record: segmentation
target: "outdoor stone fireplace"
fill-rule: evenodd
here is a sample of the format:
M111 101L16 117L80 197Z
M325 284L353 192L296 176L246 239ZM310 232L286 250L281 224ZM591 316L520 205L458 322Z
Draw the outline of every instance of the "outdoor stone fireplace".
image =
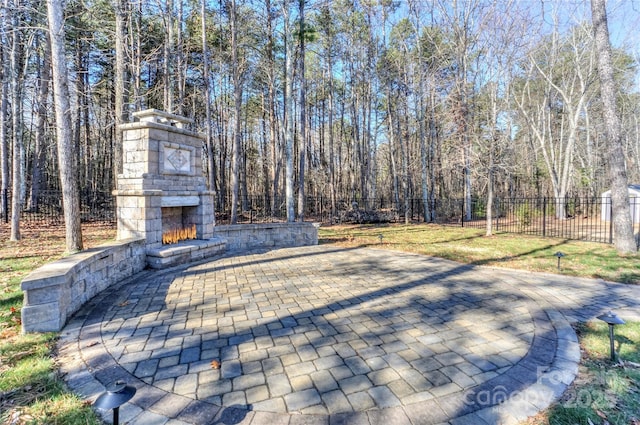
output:
M202 137L186 128L191 121L182 117L156 110L147 110L132 114L138 121L120 126L118 130L123 132L123 172L118 177L117 188L114 192L117 204L117 241L70 255L37 268L23 280L24 303L21 312L23 333L60 331L70 317L92 298L112 285L132 277L146 267L159 268L210 258L228 249L234 251L259 248L271 248L313 245L318 243L318 225L311 223L270 223L243 225L214 226L213 193L207 190L202 171Z
M160 268L209 256L224 249L224 240L213 238L214 222L213 193L207 189L202 170L202 137L186 128L191 123L189 119L161 111L150 109L132 114L139 121L122 125L119 129L123 134L123 172L118 176L117 189L114 193L117 200L117 240L142 237L146 240L147 262L151 267Z

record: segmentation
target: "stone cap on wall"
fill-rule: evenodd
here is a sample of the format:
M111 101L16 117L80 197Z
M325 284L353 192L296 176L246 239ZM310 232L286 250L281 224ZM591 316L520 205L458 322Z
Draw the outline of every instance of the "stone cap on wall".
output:
M141 122L152 122L166 124L180 128L184 128L185 126L194 122L192 119L167 112L155 109L146 109L148 110L138 111L131 114Z
M122 132L129 130L148 129L154 129L166 131L169 133L174 133L202 140L206 139L206 136L190 130L185 127L193 123L191 119L162 111L153 109L147 109L149 110L139 111L132 114L139 121L121 124L116 129Z

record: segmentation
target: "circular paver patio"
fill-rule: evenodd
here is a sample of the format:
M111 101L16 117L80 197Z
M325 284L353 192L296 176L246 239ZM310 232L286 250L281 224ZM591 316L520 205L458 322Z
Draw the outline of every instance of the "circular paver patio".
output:
M633 309L636 297L619 301L636 288L593 281L468 266L418 255L371 249L344 249L322 246L233 255L199 264L162 271L145 272L106 291L84 308L65 329L60 347L61 359L70 387L86 397L95 397L117 379L137 386L137 396L122 408L121 419L135 424L164 423L179 424L240 423L254 424L341 423L349 424L514 423L538 412L560 396L575 376L580 355L578 342L566 318L583 320L602 311L603 305Z

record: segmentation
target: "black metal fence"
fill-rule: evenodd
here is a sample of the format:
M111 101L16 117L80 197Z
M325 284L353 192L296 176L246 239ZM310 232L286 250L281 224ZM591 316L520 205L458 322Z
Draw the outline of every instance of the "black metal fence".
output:
M62 199L62 195L60 191L40 191L36 197L26 197L24 203L25 204L21 212L20 217L21 222L36 225L60 225L64 223ZM80 203L81 221L85 222L111 224L115 226L116 222L115 209L115 199L110 193L97 191L83 190L80 194ZM12 194L11 191L6 191L1 194L3 201L3 205L8 206L2 213L2 223L8 223L11 217Z
M570 198L529 198L499 199L495 201L492 212L492 225L494 232L501 232L527 234L545 237L551 237L613 244L612 207L610 198L592 197L572 197ZM485 228L487 216L486 211L486 202L479 200L474 200L471 205L471 215L461 210L461 215L460 225L475 228ZM634 232L637 233L640 220L640 199L630 198L631 212L634 224Z
M546 198L508 198L495 200L492 209L492 223L493 231L607 243L613 243L611 198L591 197ZM396 200L386 197L352 200L340 199L332 203L329 197L307 197L305 203L304 220L333 224L348 223L382 223L411 221L416 222L426 221L446 225L477 228L486 228L487 206L485 199L472 199L469 206L461 199L432 199L425 203L422 199ZM284 198L249 197L240 199L237 211L237 223L279 222L286 221L286 203ZM42 193L22 211L21 218L23 222L45 225L63 224L61 193L54 191L47 191ZM82 222L98 222L116 226L115 198L109 193L84 191L80 194ZM216 206L216 224L229 224L231 216L231 200L219 199ZM640 198L630 198L632 215L636 234L640 223ZM2 221L6 223L10 220L10 210L3 211ZM11 192L3 193L7 205L11 205Z
M492 226L494 232L516 233L604 243L613 243L612 210L611 199L599 197L576 197L558 198L545 197L541 198L508 198L495 200L492 209ZM433 199L425 203L421 198L397 201L386 197L335 201L334 207L329 197L307 197L305 204L304 220L335 224L344 223L378 223L411 221L416 222L426 221L446 225L486 229L487 211L486 199L472 199L469 206L461 199ZM238 223L286 221L286 208L284 199L278 199L274 202L264 198L247 198L242 200L238 210ZM634 229L637 235L640 222L640 198L630 198ZM230 205L221 203L217 207L217 224L229 224Z

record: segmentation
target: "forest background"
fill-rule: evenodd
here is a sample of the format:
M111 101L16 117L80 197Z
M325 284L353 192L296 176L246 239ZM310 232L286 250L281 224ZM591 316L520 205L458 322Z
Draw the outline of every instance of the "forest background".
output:
M597 56L588 1L386 0L137 0L70 0L64 3L65 48L68 67L71 146L79 189L110 196L123 161L117 125L131 121L134 111L155 108L194 119L194 130L206 135L203 151L208 184L215 191L217 209L224 210L230 203L232 223L249 198L260 198L272 212L295 196L298 204L287 202L287 216L304 219L304 203L311 197L328 199L333 211L339 202L358 202L365 208L383 198L392 198L400 209L416 197L424 203L424 220L429 222L436 200L484 198L596 196L609 188L607 141L597 69ZM60 190L51 66L52 58L45 1L3 0L1 8L0 165L2 211L37 210L41 192ZM614 50L613 58L628 182L640 182L640 151L638 45L639 3L619 0L607 3ZM557 216L566 215L558 203Z

